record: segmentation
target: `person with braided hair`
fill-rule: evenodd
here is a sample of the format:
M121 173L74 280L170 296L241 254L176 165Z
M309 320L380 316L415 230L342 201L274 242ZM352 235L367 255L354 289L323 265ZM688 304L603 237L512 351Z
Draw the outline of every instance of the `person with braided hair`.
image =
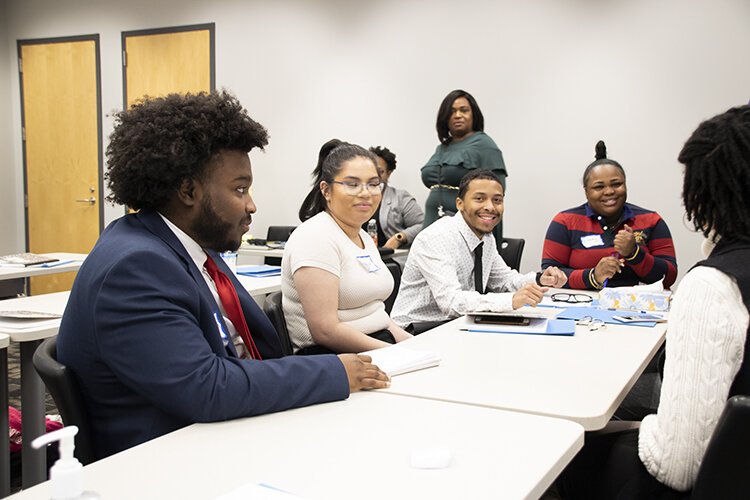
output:
M703 247L708 254L706 259L697 263L683 278L673 300L666 337L667 348L660 402L657 413L644 418L638 430L587 437L584 448L563 473L558 482L558 489L564 498L668 499L685 497L683 493L692 489L706 449L727 400L731 396L750 394L750 313L750 220L747 216L750 212L750 105L731 109L702 123L689 138L679 155L679 161L684 164L683 201L688 220L711 242Z
M552 266L562 269L568 277L567 288L598 290L605 286L631 286L640 283L653 283L663 279L664 288L668 288L676 281L677 267L674 246L669 229L663 219L656 212L628 203L625 171L617 161L607 158L606 147L602 140L596 144L596 160L588 165L583 174L583 185L587 202L577 207L566 210L556 215L550 224L544 242L542 260L542 269Z

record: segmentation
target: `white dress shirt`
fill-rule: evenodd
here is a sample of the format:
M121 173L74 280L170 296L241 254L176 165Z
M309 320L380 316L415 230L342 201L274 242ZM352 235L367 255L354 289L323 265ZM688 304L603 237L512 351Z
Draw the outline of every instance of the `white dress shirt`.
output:
M231 338L239 357L246 358L246 352L243 340L239 335L234 325L228 317L220 299L214 282L205 267L208 256L199 244L183 231L160 213L158 213L167 226L175 235L183 246L201 273L213 296L220 310L228 330L229 337ZM225 345L227 344L227 340L225 340Z
M403 327L415 322L438 321L451 319L473 311L512 311L512 297L514 292L525 285L535 281L536 273L521 274L507 266L497 251L496 241L492 233L485 234L480 240L465 222L462 213L458 212L453 217L445 217L435 222L418 234L410 249L396 300L391 315L394 322ZM474 280L474 249L483 241L482 270L482 281L486 294L475 291Z

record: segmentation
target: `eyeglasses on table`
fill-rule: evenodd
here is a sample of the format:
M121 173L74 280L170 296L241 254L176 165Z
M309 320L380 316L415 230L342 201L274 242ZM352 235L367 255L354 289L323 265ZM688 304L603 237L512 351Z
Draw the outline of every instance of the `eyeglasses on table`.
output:
M576 321L576 325L583 326L587 327L590 332L595 331L602 329L606 329L606 323L602 320L593 318L592 316L585 316L580 319Z
M594 299L589 295L585 294L569 293L555 293L550 296L553 302L578 303L591 303Z

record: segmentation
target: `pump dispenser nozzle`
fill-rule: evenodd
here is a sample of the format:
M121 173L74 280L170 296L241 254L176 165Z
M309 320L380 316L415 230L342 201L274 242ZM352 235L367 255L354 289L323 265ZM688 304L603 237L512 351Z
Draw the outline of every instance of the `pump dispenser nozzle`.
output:
M33 448L38 449L59 440L59 453L60 457L50 469L50 478L52 485L52 500L69 500L83 498L93 498L88 495L84 496L83 487L82 464L74 457L74 439L79 430L76 426L71 425L40 436L31 443Z

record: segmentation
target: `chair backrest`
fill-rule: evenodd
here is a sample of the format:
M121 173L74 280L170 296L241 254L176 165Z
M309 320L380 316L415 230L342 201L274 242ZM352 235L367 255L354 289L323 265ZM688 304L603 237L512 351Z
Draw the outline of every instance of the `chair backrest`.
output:
M695 500L710 499L737 499L750 497L750 491L747 480L747 475L750 470L750 397L737 395L730 398L727 402L707 447L696 478L692 493L690 498Z
M295 230L297 226L268 226L266 241L287 241L292 232ZM281 258L275 257L266 257L263 262L267 265L281 265Z
M276 330L279 337L284 355L293 355L293 350L291 341L283 312L282 301L282 292L273 292L266 297L263 309Z
M90 421L84 405L78 382L72 372L64 365L58 362L56 356L56 337L52 337L43 341L36 350L33 356L33 364L55 402L65 425L76 425L79 430L75 438L75 455L82 464L86 465L96 460L92 441Z
M385 262L386 266L392 274L394 281L394 287L392 292L388 298L384 301L386 313L390 314L397 295L400 284L401 276L402 274L401 267L396 261L390 260Z
M518 238L503 238L499 251L500 255L509 267L518 271L520 271L520 264L526 240Z

